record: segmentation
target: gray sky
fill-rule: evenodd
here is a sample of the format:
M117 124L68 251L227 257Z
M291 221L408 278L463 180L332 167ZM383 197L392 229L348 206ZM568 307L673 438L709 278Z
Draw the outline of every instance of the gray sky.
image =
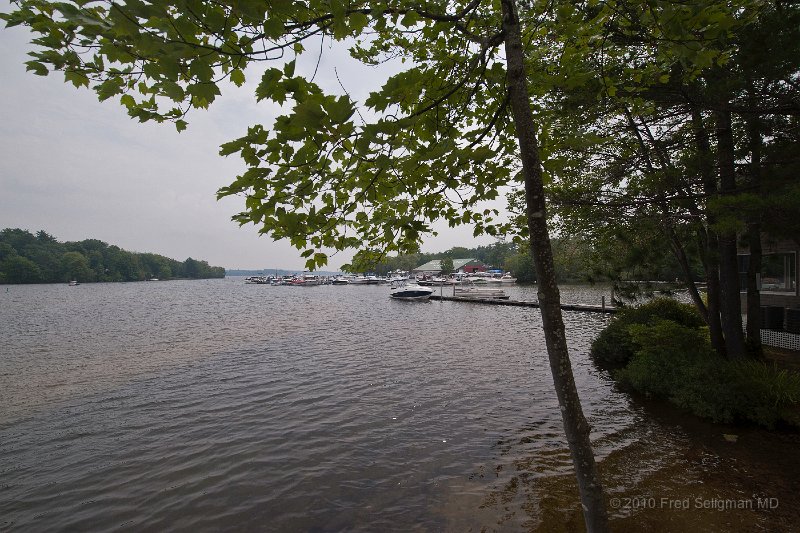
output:
M253 91L257 77L251 74L245 87L227 89L208 111L194 111L189 117L189 128L179 135L172 124L139 123L129 118L117 98L99 103L94 92L64 83L60 72L41 78L25 71L30 36L25 28L0 29L0 111L0 228L18 227L35 232L42 228L63 242L96 238L132 251L157 253L180 260L191 257L229 268L270 268L303 269L304 261L287 242L274 242L268 237L259 237L254 225L240 227L229 218L243 208L243 201L235 197L216 202L215 190L232 182L243 167L236 156L218 157L218 145L245 134L247 126L257 123L268 125L280 110L264 102L256 104ZM380 73L360 71L328 52L315 80L324 87L335 82L334 64L351 96L363 100L370 86L364 79L382 80ZM426 238L423 251L442 251L454 246L473 246L492 243L492 238L473 239L470 227L452 229L438 224L439 236ZM328 269L337 269L352 258L352 251L331 256Z

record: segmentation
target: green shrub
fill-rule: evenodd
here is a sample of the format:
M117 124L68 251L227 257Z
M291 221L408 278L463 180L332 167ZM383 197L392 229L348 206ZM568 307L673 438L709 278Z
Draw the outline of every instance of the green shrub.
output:
M685 327L699 329L705 325L703 319L692 305L681 303L669 298L657 298L639 307L625 309L619 312L605 329L598 336L593 342L591 348L591 355L598 366L609 369L622 368L631 360L637 348L629 330L631 325L640 324L644 325L653 324L660 320L668 320Z
M614 372L615 378L623 385L650 396L666 399L677 406L718 422L731 422L736 414L731 408L732 391L725 383L725 369L727 362L716 354L703 330L685 326L669 320L661 320L649 325L631 325L628 330L636 350L627 366Z
M729 373L733 386L738 392L738 413L741 418L770 428L781 422L800 427L800 416L797 415L800 402L800 374L777 368L759 361L749 360L729 364L730 368Z
M613 374L620 384L647 395L667 400L671 403L694 414L718 422L749 422L772 428L781 423L800 427L800 375L755 361L732 361L721 358L711 347L705 330L685 326L663 319L650 325L634 324L627 329L636 352L624 368L615 370Z

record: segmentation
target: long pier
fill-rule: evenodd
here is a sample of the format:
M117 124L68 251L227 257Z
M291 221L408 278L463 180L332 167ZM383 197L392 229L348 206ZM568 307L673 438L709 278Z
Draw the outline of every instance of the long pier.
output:
M431 295L430 300L448 301L463 302L504 306L509 306L535 308L541 307L538 302L525 301L505 299L480 299L463 297ZM611 314L616 313L618 309L616 307L579 304L560 304L561 310L572 311L589 312Z

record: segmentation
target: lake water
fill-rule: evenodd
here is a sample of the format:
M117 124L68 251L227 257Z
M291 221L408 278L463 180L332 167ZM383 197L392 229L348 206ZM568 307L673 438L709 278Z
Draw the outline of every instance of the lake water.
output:
M536 309L444 302L391 301L386 286L274 287L244 284L242 278L215 280L116 284L0 286L0 531L180 530L341 531L575 531L584 527ZM608 375L597 370L586 355L591 341L609 318L590 313L564 313L574 370L609 499L615 531L787 530L798 523L797 496L800 491L797 436L716 426L636 401L615 388ZM598 304L607 288L563 287L563 302ZM701 508L716 499L752 502L750 509ZM514 297L535 299L535 288L509 287ZM760 507L760 498L774 498L779 504ZM689 510L672 503L690 496ZM738 434L734 444L722 435Z

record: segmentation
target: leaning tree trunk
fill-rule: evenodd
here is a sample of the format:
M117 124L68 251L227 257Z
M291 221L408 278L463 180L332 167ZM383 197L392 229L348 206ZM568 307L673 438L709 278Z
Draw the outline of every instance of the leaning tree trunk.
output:
M718 233L719 251L719 266L721 301L721 321L727 349L728 357L732 359L739 359L747 356L742 328L740 286L737 257L737 241L735 229L731 228L731 224L729 220L725 227ZM723 197L731 197L736 193L735 160L731 115L726 108L715 113L719 171L720 177L720 191Z
M720 306L718 239L714 227L716 220L710 209L706 208L706 228L700 233L701 257L705 272L707 288L707 322L712 345L717 353L723 357L727 357L727 351L721 325ZM713 168L711 148L708 134L704 126L701 112L697 108L692 108L692 121L698 155L698 160L704 193L707 199L714 198L717 194L717 186Z
M589 436L590 428L584 416L575 383L568 351L560 305L560 296L556 281L546 216L546 206L535 125L528 94L520 27L515 0L501 0L507 68L507 79L510 105L519 145L525 189L527 222L534 265L537 273L538 295L550 364L565 431L577 477L586 527L589 532L608 532L608 520L603 492Z
M691 298L696 308L707 324L709 320L708 313L708 309L701 296L697 288L688 258L684 247L671 225L667 225L667 234L670 241L674 256L678 262Z

